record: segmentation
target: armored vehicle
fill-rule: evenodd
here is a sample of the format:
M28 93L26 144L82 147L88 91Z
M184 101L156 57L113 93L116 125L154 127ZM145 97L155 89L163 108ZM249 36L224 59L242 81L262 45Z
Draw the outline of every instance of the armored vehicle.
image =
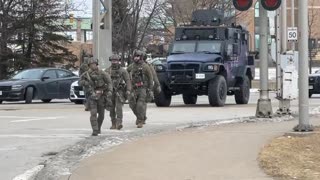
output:
M196 104L198 96L207 95L211 106L225 106L226 95L234 95L237 104L247 104L249 100L251 83L254 78L254 58L249 55L249 35L247 30L240 26L234 24L226 25L223 22L223 17L217 12L213 10L197 10L193 14L191 23L180 26L175 29L175 38L170 47L169 53L166 63L154 65L161 84L162 92L155 96L155 102L157 106L162 107L170 106L172 96L182 94L183 100L185 104Z

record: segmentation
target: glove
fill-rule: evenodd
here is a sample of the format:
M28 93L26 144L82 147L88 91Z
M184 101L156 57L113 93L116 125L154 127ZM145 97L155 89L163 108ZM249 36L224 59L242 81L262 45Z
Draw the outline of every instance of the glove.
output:
M107 111L111 111L110 110L113 104L111 100L111 98L106 98L105 101L105 108Z
M159 85L156 89L156 91L158 94L162 92L160 91L162 91L160 86Z
M111 99L112 95L111 91L108 91L106 95L109 99L110 97Z
M98 100L98 96L94 93L93 92L90 96L90 99L94 100Z
M152 102L153 98L154 98L154 94L153 91L150 90L148 91L147 102Z
M128 100L131 95L131 92L130 91L126 91L126 94L125 95Z

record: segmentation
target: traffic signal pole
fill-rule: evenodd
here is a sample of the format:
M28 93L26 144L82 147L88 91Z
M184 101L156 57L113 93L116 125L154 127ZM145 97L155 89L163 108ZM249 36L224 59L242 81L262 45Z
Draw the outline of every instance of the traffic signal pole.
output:
M94 59L98 59L99 57L99 38L100 20L100 1L98 0L92 0L92 12L93 34L93 57Z
M110 0L92 0L92 8L93 36L93 57L98 60L100 69L104 69L110 66L110 62L108 60L112 53L112 1ZM105 9L107 11L103 14L100 14L102 5ZM104 23L103 24L103 28L100 27L101 23ZM104 21L102 22L102 16Z
M295 27L295 4L294 0L291 0L291 27ZM291 46L292 51L295 51L295 43L296 42L292 41Z
M309 101L308 90L309 92L308 85L308 74L309 76L308 69L308 1L304 0L299 0L298 3L298 27L299 35L298 39L299 59L299 81L298 79L299 87L299 124L295 127L294 128L295 131L300 131L298 132L304 131L304 132L313 130L313 128L309 121Z
M260 21L260 42L259 46L260 68L260 99L259 97L256 113L256 117L263 118L270 118L272 115L272 110L271 101L269 97L268 78L268 41L267 43L268 37L268 21L267 10L266 10L261 6L261 2L260 5L259 9Z
M279 10L277 10L277 20L281 20L276 22L280 24L280 29L276 29L281 33L276 34L281 36L276 38L281 40L281 45L277 43L277 47L281 47L280 49L280 53L279 55L278 49L277 50L277 66L276 70L277 78L277 90L279 91L277 94L277 98L279 101L279 107L276 114L283 115L291 114L290 105L290 99L284 99L283 94L283 88L282 83L283 79L282 75L282 71L280 67L280 55L281 54L285 54L287 51L287 45L288 41L287 34L287 2L288 1L284 0L281 5L280 15L278 14ZM276 42L279 43L279 41Z

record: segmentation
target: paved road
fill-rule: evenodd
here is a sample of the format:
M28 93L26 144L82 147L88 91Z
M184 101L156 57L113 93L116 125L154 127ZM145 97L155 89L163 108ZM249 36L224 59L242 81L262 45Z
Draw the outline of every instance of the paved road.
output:
M59 100L52 103L46 104L39 102L27 105L22 103L5 103L0 105L0 176L2 180L10 179L43 162L58 152L83 139L91 135L91 130L88 118L90 113L84 111L82 105L76 105L71 103L67 100ZM172 107L168 108L158 108L152 104L148 104L148 123L144 129L165 128L172 125L177 126L187 123L196 122L252 116L255 114L258 93L252 93L252 97L248 105L235 105L233 97L228 98L226 106L222 108L216 108L210 107L206 96L199 97L197 105L187 106L184 105L181 97L174 97ZM124 106L124 128L122 132L138 131L142 131L135 127L135 117L127 105ZM103 126L103 134L115 134L121 132L108 130L110 123L109 116ZM310 100L311 108L320 106L320 97L316 97ZM292 110L297 111L297 103L295 100ZM277 108L277 101L273 99L273 106Z

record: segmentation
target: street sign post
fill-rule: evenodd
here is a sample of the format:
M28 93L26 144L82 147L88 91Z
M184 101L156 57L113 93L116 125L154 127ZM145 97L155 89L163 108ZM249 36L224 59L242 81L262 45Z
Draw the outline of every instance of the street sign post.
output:
M293 41L297 41L298 39L298 28L296 27L288 27L287 33L287 37L288 41L292 42Z

